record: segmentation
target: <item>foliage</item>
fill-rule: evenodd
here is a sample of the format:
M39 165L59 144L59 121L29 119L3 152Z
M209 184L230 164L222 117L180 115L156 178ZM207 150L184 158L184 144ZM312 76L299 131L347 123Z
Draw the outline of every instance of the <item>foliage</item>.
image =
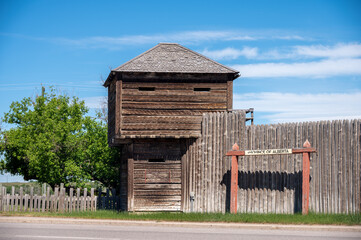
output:
M71 98L65 95L58 94L52 87L48 93L42 87L42 94L34 99L25 98L18 102L13 102L10 107L10 111L4 115L3 122L14 125L10 130L4 130L0 132L0 151L5 157L0 163L0 170L15 174L21 174L25 180L35 179L42 183L47 183L54 186L65 182L65 186L82 187L90 181L96 180L108 187L116 187L118 176L118 152L114 149L109 148L107 144L107 130L105 124L86 115L88 111L84 102L75 97Z

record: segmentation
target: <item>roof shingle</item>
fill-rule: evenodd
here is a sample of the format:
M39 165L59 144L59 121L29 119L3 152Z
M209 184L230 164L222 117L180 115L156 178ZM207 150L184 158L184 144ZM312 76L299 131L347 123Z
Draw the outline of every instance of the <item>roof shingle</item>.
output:
M238 71L225 66L178 44L172 43L161 43L120 66L112 70L112 72L134 72L179 73L232 73L236 74Z

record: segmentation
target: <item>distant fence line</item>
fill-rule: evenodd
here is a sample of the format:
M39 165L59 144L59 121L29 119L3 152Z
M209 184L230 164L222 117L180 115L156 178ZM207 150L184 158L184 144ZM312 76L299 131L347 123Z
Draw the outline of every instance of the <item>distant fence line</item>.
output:
M30 194L24 194L23 187L20 187L19 193L15 193L15 188L13 185L10 193L6 193L6 187L0 188L0 211L7 212L13 211L16 212L70 212L91 211L95 211L101 209L106 209L119 210L120 198L115 194L115 190L111 191L107 188L105 197L101 195L102 191L98 190L99 196L95 195L95 188L90 188L90 195L88 195L87 187L82 190L79 188L76 189L70 188L67 193L62 183L61 188L57 187L54 188L54 193L50 194L52 188L43 186L43 194L34 194L34 187L30 187Z

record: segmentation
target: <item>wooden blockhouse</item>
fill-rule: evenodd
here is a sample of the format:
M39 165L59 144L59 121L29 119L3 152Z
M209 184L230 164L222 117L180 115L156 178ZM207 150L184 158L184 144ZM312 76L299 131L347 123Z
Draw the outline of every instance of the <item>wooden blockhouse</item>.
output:
M216 62L178 44L168 43L161 43L111 71L104 85L108 90L108 138L110 146L121 148L122 179L121 177L122 210L131 211L186 211L185 207L190 193L186 191L185 183L186 169L183 162L182 157L186 155L190 144L202 136L202 114L213 112L224 112L232 109L233 80L240 76L237 71Z

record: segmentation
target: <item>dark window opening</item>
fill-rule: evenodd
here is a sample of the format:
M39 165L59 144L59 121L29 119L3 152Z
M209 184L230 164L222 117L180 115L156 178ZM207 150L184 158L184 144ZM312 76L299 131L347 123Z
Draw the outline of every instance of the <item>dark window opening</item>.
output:
M148 162L165 162L165 159L161 158L156 158L152 159L149 159Z
M208 92L212 89L208 88L194 88L194 91L201 92Z
M155 91L155 87L139 87L139 91Z

